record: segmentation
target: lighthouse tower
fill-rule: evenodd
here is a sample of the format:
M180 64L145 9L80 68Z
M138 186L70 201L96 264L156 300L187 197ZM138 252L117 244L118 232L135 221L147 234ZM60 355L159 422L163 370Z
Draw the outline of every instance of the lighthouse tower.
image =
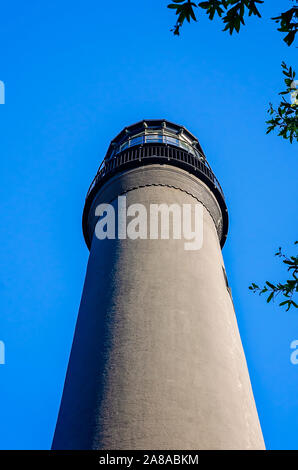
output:
M83 232L90 253L84 286L52 449L189 449L265 449L236 318L221 251L226 240L228 228L228 214L222 189L211 169L197 139L184 127L165 120L144 120L125 128L112 142L87 194L83 216ZM199 234L195 244L186 244L184 226L181 231L176 216L180 209L182 222L200 207ZM133 220L131 206L148 216L139 235L135 224L135 236L128 236L128 227L122 223ZM115 217L106 220L106 236L98 236L98 222L108 215ZM150 227L153 206L161 227L158 233ZM161 218L170 223L168 232L162 229ZM192 218L192 233L196 223Z

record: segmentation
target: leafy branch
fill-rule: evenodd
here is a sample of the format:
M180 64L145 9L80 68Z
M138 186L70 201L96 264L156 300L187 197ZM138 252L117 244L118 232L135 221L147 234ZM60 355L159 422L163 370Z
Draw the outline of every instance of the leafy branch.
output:
M240 31L241 25L245 25L244 19L245 15L261 17L257 6L265 2L258 0L212 0L195 3L190 0L173 0L174 3L169 4L168 8L173 9L178 16L176 24L172 30L175 35L179 35L184 21L197 21L194 9L201 9L205 11L211 21L216 15L221 18L225 26L223 30L231 33ZM291 143L298 140L298 93L297 84L295 81L295 72L283 62L282 66L285 77L285 81L286 89L278 94L282 96L282 100L276 110L270 102L268 112L272 118L266 121L267 126L267 135L277 127L279 131L279 135L285 139L289 139ZM293 6L293 7L276 17L270 18L279 24L278 31L286 33L284 40L289 47L294 41L298 28L298 5ZM283 95L291 94L292 99L292 103L288 102ZM291 0L297 4L298 0Z
M280 14L280 16L272 18L275 22L280 24L278 31L285 33L287 33L284 40L289 47L292 44L295 38L295 36L298 31L298 6L295 6L285 12ZM297 3L297 0L291 0L294 1Z
M279 128L279 136L281 136L285 139L289 139L291 143L295 140L298 141L298 95L297 82L295 82L295 73L291 67L288 68L286 64L282 62L283 73L286 77L284 80L286 89L278 94L282 95L282 99L276 111L271 102L268 112L273 118L265 122L268 123L267 134L274 130L276 127ZM291 95L292 103L288 102L283 95Z
M287 311L292 307L298 308L297 303L293 299L295 295L298 291L298 256L294 256L288 257L283 254L280 247L278 251L275 255L281 258L283 263L287 266L287 271L291 274L291 278L287 280L284 284L280 283L275 284L268 281L267 280L265 284L261 289L257 284L253 283L248 288L255 293L259 293L259 295L265 294L269 294L267 298L267 304L273 299L274 300L278 295L282 294L283 300L279 304L279 306L287 306L286 311ZM298 245L298 241L297 240L294 245Z
M205 11L211 21L215 15L221 18L225 26L223 30L228 31L232 34L234 30L239 33L241 25L245 25L244 19L244 15L262 17L256 5L264 3L262 0L212 0L200 2L198 4L194 3L190 0L173 0L174 3L169 4L168 8L176 10L176 15L178 15L177 22L172 30L175 35L179 35L182 26L185 20L189 21L197 21L194 9L199 8ZM278 16L272 18L279 26L277 30L287 35L283 39L289 47L292 44L298 31L298 6L294 5L293 7L282 13ZM291 0L296 3L298 0Z
M177 22L172 30L176 36L180 34L180 30L185 20L189 22L192 20L197 21L194 8L199 8L205 11L211 21L214 17L216 15L221 18L225 26L223 30L228 31L232 34L234 30L239 33L241 24L245 26L244 17L247 12L248 16L254 15L260 17L262 17L256 5L264 2L260 0L211 0L197 3L194 3L190 0L173 0L174 3L169 4L168 8L176 10L176 15L178 15ZM279 17L274 20L279 21Z

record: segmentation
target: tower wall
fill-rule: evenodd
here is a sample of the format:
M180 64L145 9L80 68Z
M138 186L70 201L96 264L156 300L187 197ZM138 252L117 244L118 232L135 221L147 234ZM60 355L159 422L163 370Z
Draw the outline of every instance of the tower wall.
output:
M167 165L147 165L118 174L109 180L98 192L89 213L88 226L92 243L85 282L53 445L54 449L262 449L264 445L230 292L227 287L219 239L222 228L221 212L215 197L205 184L184 170ZM95 207L100 203L112 203L116 206L117 195L127 196L127 204L142 203L149 209L149 204L203 204L203 244L200 250L187 252L184 248L185 240L139 240L98 240L93 234L96 222Z

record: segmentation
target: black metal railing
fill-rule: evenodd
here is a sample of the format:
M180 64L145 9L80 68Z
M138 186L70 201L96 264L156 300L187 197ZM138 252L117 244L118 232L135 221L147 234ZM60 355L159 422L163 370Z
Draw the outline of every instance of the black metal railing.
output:
M224 195L220 184L207 163L190 153L179 148L172 147L168 145L159 145L145 144L141 146L129 148L116 155L107 161L103 161L96 175L89 188L86 198L88 197L94 187L106 176L111 173L113 173L130 162L142 161L145 163L146 160L159 160L171 161L182 164L187 168L191 168L193 173L203 174L218 190L224 199Z

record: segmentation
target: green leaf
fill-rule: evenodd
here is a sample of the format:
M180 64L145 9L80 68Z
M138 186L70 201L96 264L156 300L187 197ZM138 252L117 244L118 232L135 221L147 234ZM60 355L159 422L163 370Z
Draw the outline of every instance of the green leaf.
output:
M267 304L268 303L272 300L274 293L275 292L270 292L272 293L268 296L267 300Z

